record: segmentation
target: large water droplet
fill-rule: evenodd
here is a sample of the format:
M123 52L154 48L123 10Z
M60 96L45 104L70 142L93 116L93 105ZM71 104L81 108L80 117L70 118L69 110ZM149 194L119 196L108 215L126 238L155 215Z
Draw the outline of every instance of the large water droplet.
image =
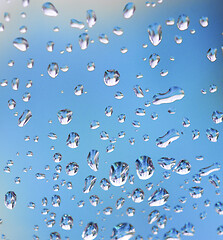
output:
M160 206L164 205L167 201L169 197L169 194L166 189L162 188L159 188L149 197L148 202L149 206Z
M73 115L72 111L67 109L62 109L64 110L60 110L57 114L59 122L63 125L65 125L69 123L72 119L72 115Z
M128 176L129 168L128 164L127 164L123 162L116 162L111 165L109 177L111 183L115 186L120 186L125 184L127 180Z
M51 78L56 78L58 76L59 72L59 67L57 63L53 62L49 64L47 69L48 73Z
M162 38L162 28L160 24L156 23L153 24L148 26L148 30L147 30L149 34L149 38L151 42L154 46L156 46L161 42Z
M87 12L87 16L86 17L88 26L91 28L96 24L96 20L97 20L95 12L92 10L88 10Z
M64 214L61 218L60 223L60 227L65 230L71 230L73 226L73 219L70 215L66 214Z
M178 19L177 24L178 29L182 31L188 29L190 21L189 17L183 14L181 15L180 15Z
M106 86L114 86L118 84L120 79L119 80L120 76L119 72L113 69L111 70L109 70L105 71L104 76L104 82Z
M136 9L135 5L133 4L135 3L130 2L126 4L123 10L123 14L124 18L128 19L132 17L133 16Z
M82 234L82 239L87 240L92 240L96 238L98 234L98 227L97 223L91 222L89 222L85 228Z
M4 203L7 208L11 210L15 207L17 198L16 194L12 191L10 191L5 194L5 198Z
M27 40L25 38L19 37L15 39L14 38L13 44L17 49L21 51L25 51L29 48L29 44Z
M148 179L153 175L154 171L154 169L155 169L151 158L147 156L141 156L135 161L136 167L136 171L139 178L140 179L144 180Z
M44 15L52 17L56 17L58 15L58 11L57 10L53 4L49 2L47 2L42 5L42 10L44 14Z
M66 141L67 146L71 148L77 148L79 145L80 138L78 134L74 132L71 132L68 136L67 140Z
M82 33L79 37L79 45L82 50L83 50L87 49L89 42L89 35L86 33Z

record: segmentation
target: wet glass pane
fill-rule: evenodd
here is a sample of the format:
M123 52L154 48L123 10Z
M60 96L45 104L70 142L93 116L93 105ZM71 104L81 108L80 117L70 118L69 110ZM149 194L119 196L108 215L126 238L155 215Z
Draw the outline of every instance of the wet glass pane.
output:
M115 0L70 0L46 2L35 0L1 0L0 31L1 67L0 90L0 144L1 148L0 175L0 229L1 239L16 240L42 239L47 240L71 239L97 240L200 239L216 239L223 234L222 166L223 128L223 90L222 1L202 0L164 0L127 2Z

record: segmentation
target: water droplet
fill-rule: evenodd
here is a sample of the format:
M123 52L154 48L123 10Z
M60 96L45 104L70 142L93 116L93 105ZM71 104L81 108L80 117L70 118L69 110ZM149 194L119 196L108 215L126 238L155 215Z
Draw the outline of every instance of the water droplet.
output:
M133 90L135 94L138 98L143 98L144 96L143 91L139 85L135 85L133 88Z
M54 48L54 42L52 41L48 41L46 47L46 48L48 52L52 52Z
M167 217L164 215L163 215L159 217L157 221L157 226L162 229L164 229L167 223Z
M4 30L4 24L2 23L0 23L0 32L3 32Z
M19 79L17 78L13 78L11 84L13 90L17 91L19 87Z
M70 27L80 29L80 30L84 28L85 27L84 23L75 19L71 19L70 22Z
M151 224L155 222L158 218L160 214L158 210L153 210L148 216L148 223Z
M208 17L201 17L199 21L201 26L203 27L207 27L208 25Z
M70 215L66 214L64 214L61 218L60 223L60 227L65 230L71 230L73 226L73 219Z
M223 120L223 112L218 111L214 111L212 114L212 120L217 124L221 123Z
M119 72L113 69L111 70L109 70L105 71L104 76L104 82L106 86L114 86L118 84L120 79L119 80L120 76Z
M132 17L133 16L136 9L135 5L133 4L135 3L130 2L126 4L123 10L123 14L124 18L128 19Z
M164 136L163 136L156 139L156 145L161 148L165 148L171 143L176 140L180 137L180 135L178 131L174 129L169 130Z
M211 84L213 85L210 85L209 92L212 93L216 92L217 90L217 86L215 84Z
M161 42L162 38L162 28L160 24L156 23L153 24L148 26L148 30L147 30L149 34L149 38L151 42L154 46L156 46Z
M213 142L217 142L219 135L219 134L218 130L212 128L208 128L206 131L206 135L209 141Z
M155 105L159 105L165 103L171 103L181 99L184 97L184 93L183 89L182 89L179 87L173 86L175 87L171 87L166 93L157 93L157 94L153 96L153 104Z
M21 26L19 29L20 33L24 34L25 33L27 32L27 27L25 26Z
M209 181L215 188L219 188L220 186L220 180L216 174L211 175L209 177Z
M99 152L96 150L91 150L88 155L87 158L88 166L94 171L98 171L99 163Z
M100 125L99 121L95 120L93 120L90 125L90 128L94 130L100 127Z
M90 71L90 72L95 70L95 63L93 62L89 62L87 65L87 70Z
M190 21L189 17L183 14L181 15L180 15L177 22L177 26L179 30L183 31L187 29L188 29Z
M58 112L57 114L59 122L63 125L65 125L69 123L72 119L72 115L73 115L72 111L67 109L65 109L58 111Z
M137 188L133 191L132 196L132 200L136 203L141 203L144 199L144 193L142 189L138 188Z
M145 111L143 108L138 108L135 110L135 114L138 116L145 116L146 112Z
M88 10L87 13L86 20L87 18L87 23L90 28L92 28L96 23L97 18L95 12L92 10Z
M31 111L26 109L25 111L24 109L24 111L20 117L18 121L18 125L19 127L23 127L28 123L32 116L32 115Z
M176 240L180 240L180 232L174 228L171 228L169 231L164 234L164 238L165 240L169 240L173 239Z
M10 191L5 194L5 199L4 203L7 208L11 210L15 207L17 199L17 197L15 193L16 192Z
M149 197L148 202L149 206L160 206L164 205L167 201L169 197L169 194L166 189L162 188L159 188Z
M125 199L121 197L122 198L120 198L117 200L115 205L117 210L121 209L123 206L125 202Z
M76 175L79 169L79 165L75 162L69 162L71 163L67 164L66 169L66 174L70 176L72 176Z
M85 179L85 187L84 185L83 193L89 193L92 189L94 186L96 182L96 177L91 175L90 175L86 178Z
M115 28L114 26L113 33L116 34L118 36L124 35L123 34L124 32L122 28L117 26Z
M77 85L74 90L74 94L77 96L81 96L83 94L84 90L84 89L83 85Z
M174 39L177 44L181 44L183 40L183 38L181 36L177 35L176 35Z
M67 146L71 148L77 148L79 145L80 138L78 134L74 132L71 132L68 136L67 140L66 141Z
M22 98L24 102L28 102L30 100L31 96L32 95L28 92L25 92L22 97Z
M139 179L144 180L146 180L150 178L153 174L155 169L151 158L147 156L141 156L135 161L136 167L136 171L139 178Z
M59 67L57 63L53 62L49 64L47 69L48 73L51 78L56 78L58 76L59 72Z
M166 69L162 69L160 73L161 76L163 77L168 75L168 70Z
M135 233L135 229L131 224L127 223L121 223L113 227L112 236L111 235L111 240L128 240L133 237Z
M167 170L171 170L176 163L176 160L173 158L162 157L162 159L161 157L158 161L158 163L163 169Z
M92 240L96 238L98 234L98 227L97 223L91 222L89 222L85 228L82 234L82 239L87 240Z
M61 202L61 199L59 195L53 195L51 199L52 206L55 207L59 207Z
M15 39L14 38L13 44L17 49L21 51L25 51L29 48L29 44L27 40L25 38L19 37Z
M169 26L171 26L175 24L175 21L173 17L169 17L166 21L166 25Z
M126 214L129 218L130 217L134 216L135 214L135 208L129 207L128 209L127 207Z
M202 176L207 176L211 173L217 171L219 171L221 169L221 165L218 163L216 162L211 165L207 167L203 168L199 170L199 175Z
M207 53L207 58L212 62L216 61L217 57L217 49L215 48L210 48Z
M176 166L173 170L175 172L181 175L184 175L189 173L191 169L191 165L190 164L187 160L181 160Z
M10 110L14 109L16 107L16 103L15 100L11 99L8 101L8 106Z
M106 152L109 153L113 152L115 148L115 145L114 144L110 144L110 145L106 147Z
M86 33L82 33L79 37L79 45L82 50L88 49L87 48L89 44L89 35Z
M201 198L203 194L204 190L202 187L196 186L194 187L189 188L189 192L191 197L194 198Z
M194 236L195 232L195 228L193 224L189 222L185 224L181 229L181 233L185 236Z
M109 190L110 186L110 182L105 178L103 178L100 182L100 187L104 190L106 191Z
M160 56L158 54L154 53L150 55L149 59L149 63L151 67L151 68L155 68L158 64L160 61Z
M199 138L200 134L199 130L195 129L193 130L192 131L192 139L195 140Z
M120 186L125 184L127 180L128 176L129 169L129 165L123 162L116 162L111 165L109 176L110 182L115 186Z
M49 2L47 2L42 5L42 10L44 14L44 15L52 17L56 17L58 15L58 11L57 10L53 4Z
M109 42L108 36L105 34L100 34L99 37L99 41L104 44L108 44Z

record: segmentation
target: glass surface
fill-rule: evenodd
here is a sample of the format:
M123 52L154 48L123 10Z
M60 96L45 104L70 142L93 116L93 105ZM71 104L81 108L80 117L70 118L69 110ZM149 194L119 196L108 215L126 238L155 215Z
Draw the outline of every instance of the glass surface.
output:
M221 0L173 0L145 1L137 0L130 4L126 1L110 0L56 0L49 3L37 0L0 0L0 47L1 51L0 122L1 126L0 141L1 150L0 173L0 232L2 239L16 240L43 239L117 239L121 240L134 239L220 239L223 232L222 168L223 124L223 79L222 30L223 22L222 13L223 5ZM156 209L160 215L150 225L148 215ZM156 191L155 197L150 196Z

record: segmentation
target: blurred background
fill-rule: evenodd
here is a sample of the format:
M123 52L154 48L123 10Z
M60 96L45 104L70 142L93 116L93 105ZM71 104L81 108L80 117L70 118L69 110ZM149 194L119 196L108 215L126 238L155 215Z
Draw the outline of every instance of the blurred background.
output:
M118 224L126 222L133 225L136 232L132 240L139 234L142 238L136 239L163 239L164 234L172 228L180 230L186 222L191 222L195 227L195 235L190 239L219 239L223 237L217 234L217 229L222 223L222 216L215 211L215 203L222 200L222 187L216 188L208 181L208 177L203 177L200 184L193 182L193 177L201 168L209 166L215 162L222 163L223 131L223 123L215 124L212 118L213 111L223 111L223 85L222 28L223 23L222 12L223 4L221 0L168 0L149 2L138 0L134 1L136 9L134 15L128 19L123 18L123 10L128 1L107 0L81 1L74 0L52 1L58 12L58 16L50 17L43 14L42 7L44 1L31 0L27 7L22 0L0 0L0 21L4 26L4 31L0 31L0 47L1 85L7 80L9 85L0 87L0 122L1 126L0 143L1 148L0 163L0 217L2 221L0 228L2 239L18 240L39 239L50 239L50 232L59 232L62 239L80 239L85 226L92 221L97 223L99 228L97 239L110 239L113 227ZM123 188L112 186L107 192L101 189L100 182L103 177L108 179L111 163L122 161L129 165L129 174L136 176L133 186L127 181ZM168 180L163 177L164 171L157 162L160 157L173 157L178 162L184 158L192 164L190 174L182 175L169 171L171 175ZM182 100L167 104L152 105L153 96L158 93L165 93L171 86L178 86L184 90L185 96ZM155 169L153 176L145 181L139 179L136 173L135 160L143 155L151 156ZM167 189L170 195L167 204L171 207L168 211L161 207L150 207L146 200L159 186ZM148 214L155 209L159 210L161 215L166 215L168 219L165 229L159 229L156 235L151 232L156 223L148 225ZM156 147L156 139L174 128L180 132L180 138L165 148ZM158 23L162 26L162 42L157 46L153 46L149 39L147 30L149 24ZM104 71L115 68L120 74L120 83L110 88L104 84ZM87 154L93 149L99 150L99 171L93 172L87 164ZM70 109L73 113L73 118L69 124L61 126L56 115L60 109ZM69 132L77 132L81 138L78 148L72 149L65 144ZM62 214L70 214L75 222L70 232L59 227ZM55 62L62 68L68 66L68 71L64 72L60 69L58 76L52 79L48 74L46 69L51 62ZM11 210L4 205L5 194L9 191L14 191L17 196L16 206ZM141 188L145 194L145 200L139 204L134 202L128 197L135 188ZM84 179L93 174L97 179L95 186L88 194L83 193ZM23 37L29 42L29 48L24 53L13 46L14 38ZM183 32L177 28L177 19L182 13L190 18L189 28ZM23 127L18 127L18 119L26 108L32 111L32 119ZM62 170L57 180L53 180L56 164L53 160L54 153L61 153L63 157L60 163ZM96 25L89 29L86 21L86 12L90 9L94 10L97 17ZM87 50L81 50L77 39L84 32L88 32L90 40ZM76 176L67 176L65 169L68 162L76 162L80 166ZM188 189L198 185L205 189L202 198L195 199L190 196ZM217 142L210 142L205 134L208 128L218 129L219 137ZM109 140L103 141L100 137L101 131L106 131L111 141L116 141L114 151L107 153L106 148L111 144ZM160 55L160 62L153 70L149 64L149 56L154 53ZM213 62L209 61L206 55L210 48L217 48L217 59ZM83 29L71 28L70 21L73 17L86 25ZM60 207L56 208L51 205L51 197L55 194L60 195L61 199ZM139 84L145 94L143 98L137 98L132 88ZM98 195L100 202L96 208L89 203L90 195ZM55 224L51 229L46 226L52 212L56 214ZM121 197L125 198L125 204L118 211L115 207L116 200ZM80 96L74 95L74 88L78 85L83 85L84 93ZM100 34L107 34L109 41L108 45L101 43L98 38ZM14 77L19 79L18 91L13 90L10 83ZM202 27L199 21L202 16L209 18L208 27ZM121 27L124 32L120 37L112 33L115 26ZM144 108L147 113L143 117L135 115L136 108ZM125 212L128 207L135 208L135 215L129 218ZM113 113L110 118L105 115L106 106L113 106ZM192 132L195 128L200 131L200 137L192 141ZM16 107L11 111L7 105L10 99L16 100ZM90 125L93 120L99 121L101 127L91 130ZM46 48L48 41L54 41L54 50L50 53ZM190 126L186 129L182 124L184 116L190 120ZM88 62L95 62L95 71L87 71ZM126 121L120 124L117 117L121 114L126 114ZM107 216L102 211L107 207L113 208L112 214ZM118 100L113 96L119 91L124 94L124 98ZM165 21L172 17L176 22L171 26L167 26ZM177 34L183 38L182 44L177 44L174 39ZM32 95L28 102L23 101L23 96L27 92ZM57 135L57 140L52 140L47 136L51 131ZM45 178L41 180L35 178L36 173L45 173ZM179 204L184 210L177 214L173 208ZM140 128L135 128L131 123L136 120L140 122ZM32 68L27 67L28 60L33 58L34 64ZM160 75L162 69L168 69L168 75L164 77ZM208 90L214 83L218 90L212 93ZM72 183L73 189L68 189L66 184L62 186L64 181ZM146 183L153 183L153 187L149 192L146 188ZM125 131L125 138L117 138L120 131ZM45 196L48 200L47 206L42 206L42 200ZM72 52L65 51L68 44L72 44ZM215 173L222 182L222 170ZM186 203L179 202L179 197L187 197ZM30 202L36 203L34 209L27 208ZM85 202L84 207L77 207L80 200ZM42 214L44 207L50 211L47 215ZM20 177L21 183L15 184L15 177ZM26 85L31 79L32 87L26 89ZM135 139L134 146L129 143L130 137ZM149 137L149 142L142 139L146 133ZM210 199L210 206L206 207L204 201ZM196 160L196 156L204 156L202 161ZM24 33L19 29L23 26L28 30ZM34 231L34 225L39 225L39 231ZM123 47L129 50L125 53L120 52ZM158 118L154 121L151 116L157 114ZM59 191L55 192L54 187L57 183ZM24 140L25 136L30 136L29 142ZM151 106L145 107L147 101L151 102ZM30 157L26 155L30 151L34 154ZM206 90L206 94L202 94L201 89ZM192 204L198 204L195 210ZM170 115L169 110L176 113ZM189 238L181 235L181 239Z

